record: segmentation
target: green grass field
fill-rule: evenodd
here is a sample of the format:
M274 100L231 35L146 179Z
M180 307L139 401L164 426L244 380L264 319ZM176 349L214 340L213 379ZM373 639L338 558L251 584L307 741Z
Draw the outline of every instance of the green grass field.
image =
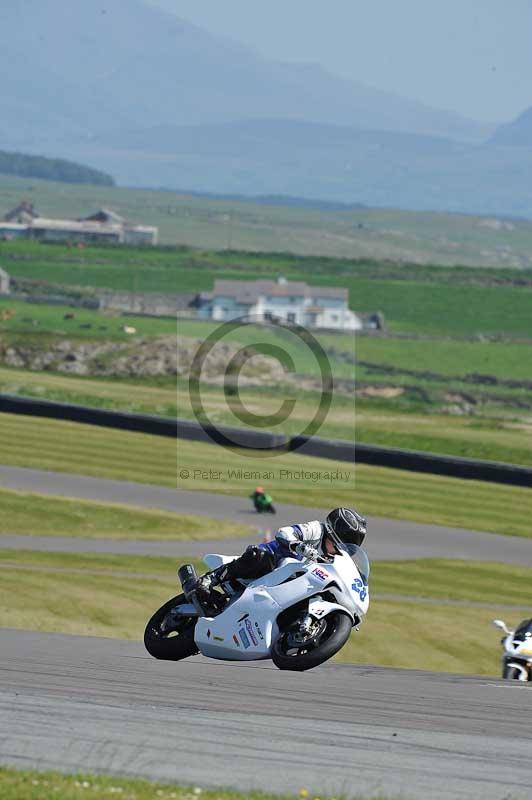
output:
M470 374L488 375L500 380L531 380L532 342L499 342L463 341L448 339L412 339L389 336L385 337L363 334L329 333L313 331L313 335L325 350L331 362L333 372L336 377L356 378L355 363L383 368L392 366L400 375L402 369L422 373L430 373L443 379L463 380ZM229 332L223 339L248 345L263 341L282 343L296 361L297 373L319 375L316 358L306 345L300 343L294 335L284 329L278 332L256 326L246 325ZM177 319L177 334L181 337L204 339L220 327L218 322ZM390 376L384 376L386 380L390 381Z
M339 661L479 674L497 675L499 658L497 633L490 636L490 621L496 616L504 616L512 623L530 613L523 601L530 585L531 569L508 565L440 560L405 562L374 562L370 581L372 599L368 618L337 657ZM166 600L179 592L175 575L175 562L168 558L74 554L0 550L0 626L141 640L147 618ZM503 602L500 595L500 585L506 586ZM192 559L198 570L205 570L197 560Z
M105 313L66 306L29 303L1 298L0 303L0 313L4 310L11 310L15 312L14 316L7 320L0 320L0 334L9 334L13 340L16 333L20 335L19 341L24 342L23 334L29 334L38 345L38 337L44 335L67 338L74 340L96 339L130 341L133 337L123 331L124 326L137 328L135 336L147 337L176 334L176 321L171 319L146 317L130 315L123 317L118 314ZM74 319L65 319L66 315L74 315Z
M357 404L355 436L359 442L531 465L530 423L532 408L530 321L532 309L532 283L528 271L403 266L390 263L297 257L287 254L228 252L185 248L151 249L89 247L83 250L25 242L4 242L0 244L0 260L15 275L76 285L167 291L209 289L216 276L245 278L281 274L317 283L349 286L352 307L384 311L392 336L316 334L327 351L336 381L356 379L359 391L367 394ZM69 307L40 306L2 300L0 307L16 310L14 318L0 322L2 342L41 347L67 337L74 340L106 339L136 342L121 330L124 322L136 328L138 337L175 333L176 323L172 320L111 316L75 309L75 320L65 320ZM100 383L61 383L48 376L38 379L2 372L1 386L7 391L107 407L191 418L189 398L178 380L177 399L173 394L170 379L135 381L136 390L130 391L127 381ZM297 434L316 401L314 390L319 367L312 353L286 336L272 338L294 357L297 373L305 376L294 413L281 430ZM334 438L353 438L353 411L344 398L336 398L332 415L319 433ZM214 323L180 319L176 325L179 336L202 338L214 330ZM252 410L277 407L279 392L253 390L243 393ZM206 388L207 402L217 422L241 424L220 402L220 391ZM244 344L269 338L250 326L235 331L228 339ZM487 341L481 334L515 337L513 341ZM426 338L407 338L405 332Z
M218 277L252 280L259 276L272 278L282 274L289 279L304 280L316 285L342 286L349 289L351 308L362 312L379 310L384 313L387 325L391 331L455 337L501 334L511 337L530 338L530 318L532 307L531 277L528 271L504 271L498 282L499 273L481 280L482 275L474 269L457 270L450 280L448 270L439 277L427 267L409 268L405 280L396 266L394 270L385 264L351 261L331 264L327 260L296 258L272 254L260 255L244 252L218 253L210 250L170 249L142 249L111 247L90 247L80 251L61 245L45 245L21 241L0 243L0 259L5 269L15 277L74 287L98 287L130 291L193 292L212 289L213 281Z
M17 770L0 767L0 795L3 800L86 800L88 796L93 800L107 800L117 796L122 800L198 800L198 796L205 800L293 800L298 795L274 795L266 792L252 791L240 792L224 789L209 789L166 784L139 779L81 773L70 775L51 771ZM299 793L299 798L312 800L310 793L303 787ZM372 800L393 800L388 796L371 794ZM361 795L350 795L350 800L365 800ZM325 795L314 800L329 800ZM332 800L342 800L341 796Z
M532 494L528 489L359 465L354 468L349 464L289 454L270 459L256 458L249 454L232 453L218 446L180 440L177 444L170 439L51 420L2 414L0 418L1 462L5 464L148 483L239 496L246 504L249 492L258 481L266 485L277 501L326 508L343 505L356 505L370 516L378 516L531 537Z
M447 408L457 396L468 401L476 416L521 416L532 408L532 383L529 378L529 364L532 360L532 345L521 342L468 342L453 340L416 340L393 337L315 333L316 338L325 349L335 380L355 380L360 392L367 387L377 395L380 389L397 388L397 393L389 403L390 410L401 411L421 409L432 412ZM75 319L64 319L73 310L60 306L32 305L5 300L0 302L0 310L9 309L17 312L10 320L0 321L0 336L5 347L9 344L40 352L66 338L72 342L122 340L134 350L137 336L178 335L179 339L201 340L217 329L215 322L143 318L111 316L90 311L75 310ZM265 342L281 346L293 359L295 372L317 386L320 374L320 362L309 348L288 331L274 332L254 326L245 326L229 333L223 340L231 343L249 345ZM136 385L161 385L162 380L135 378ZM137 330L133 337L123 332L124 322ZM164 413L171 413L176 404L166 404ZM165 386L176 385L169 375ZM93 397L88 404L101 402Z
M157 540L184 541L254 535L254 529L241 524L204 517L158 511L150 511L132 506L125 506L64 498L10 490L0 489L0 506L2 513L0 524L0 533L49 536L139 540Z

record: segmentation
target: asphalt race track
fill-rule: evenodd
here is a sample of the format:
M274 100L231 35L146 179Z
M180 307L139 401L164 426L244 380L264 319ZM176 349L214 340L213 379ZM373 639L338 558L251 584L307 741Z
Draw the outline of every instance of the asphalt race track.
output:
M323 517L325 510L277 503L277 515L258 516L254 511L248 498L179 490L163 487L28 469L0 466L0 486L8 488L158 509L191 514L200 514L221 519L229 519L272 530L283 524ZM483 560L532 566L532 543L527 539L432 525L370 517L366 547L371 560L384 560L445 557L458 559ZM8 530L0 535L0 548L36 549L79 552L105 552L171 556L198 555L223 547L223 551L229 554L241 552L246 543L245 539L217 541L214 530L212 542L136 542L58 537L10 536Z
M150 659L139 643L82 637L4 630L0 632L0 764L29 768L95 771L139 776L188 784L295 792L304 787L315 793L380 793L422 800L530 798L532 781L532 729L522 712L532 701L532 687L487 679L379 668L329 664L303 674L280 672L268 662L239 664L194 657L178 664Z
M194 785L295 792L304 787L314 796L353 794L400 796L404 800L477 800L523 800L532 796L532 731L526 710L532 704L532 686L474 677L331 663L304 674L280 672L269 662L246 664L212 661L198 656L179 663L157 662L137 642L0 629L0 765L129 775ZM279 504L276 517L257 517L247 499L0 466L0 483L3 487L223 518L272 529L283 523L323 516L323 510ZM532 565L532 548L530 540L371 517L367 546L371 559L441 557L489 560ZM217 541L213 530L213 542L151 542L0 534L0 547L63 551L133 553L151 555L199 555L209 550L236 553L243 549L247 539Z

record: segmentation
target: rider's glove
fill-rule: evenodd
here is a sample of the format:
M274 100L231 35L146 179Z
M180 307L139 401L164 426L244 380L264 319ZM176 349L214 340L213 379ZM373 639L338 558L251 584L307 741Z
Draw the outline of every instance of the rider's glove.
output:
M312 561L317 560L319 554L317 550L310 544L303 542L299 542L291 548L295 553L305 560Z

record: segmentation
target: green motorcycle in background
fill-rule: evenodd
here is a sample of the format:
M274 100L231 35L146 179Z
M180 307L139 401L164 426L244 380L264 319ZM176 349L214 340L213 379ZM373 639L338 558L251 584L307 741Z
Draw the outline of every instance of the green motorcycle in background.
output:
M275 515L276 511L273 505L272 497L264 491L263 487L257 487L250 496L254 504L255 510L259 513L271 513Z

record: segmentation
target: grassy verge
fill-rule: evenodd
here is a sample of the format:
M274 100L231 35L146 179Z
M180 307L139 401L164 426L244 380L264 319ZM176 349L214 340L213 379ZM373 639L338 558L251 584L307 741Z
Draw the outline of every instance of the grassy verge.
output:
M68 499L10 490L0 490L0 507L2 511L0 522L0 533L93 538L185 541L207 539L219 539L253 534L254 528L236 523L199 516L147 510L126 506Z
M0 368L0 392L41 398L61 402L73 403L92 407L168 416L177 416L176 393L176 379L171 377L149 378L144 377L136 379L79 377L49 372L35 372L24 369L5 368Z
M373 597L368 618L359 632L355 632L338 657L339 661L479 674L497 674L499 657L497 634L491 632L490 621L497 616L506 616L511 624L529 613L524 603L530 583L531 570L516 566L435 559L400 563L378 562L374 564L370 584ZM178 593L174 562L167 558L89 555L2 550L0 554L0 626L140 640L150 614L170 597ZM390 592L397 596L393 601L385 598ZM192 560L199 571L202 562ZM504 598L499 592L504 584Z
M300 456L296 453L264 459L245 453L234 453L218 446L170 439L58 421L1 414L0 419L1 463L10 465L89 475L240 496L244 501L253 485L260 481L277 501L326 508L344 505L355 505L371 515L531 537L532 493L527 489L402 471Z
M448 408L451 397L469 396L470 387L464 386L451 390L438 384L437 390L431 388L421 401L418 393L409 386L397 389L404 394L386 401L386 387L390 385L380 376L370 383L377 397L370 400L335 394L328 417L319 432L321 436L350 440L356 435L357 441L460 456L532 465L532 441L522 434L530 431L530 422L524 410L516 410L488 398L472 416L441 413L442 409ZM187 381L169 379L139 380L83 378L24 370L0 368L0 391L95 407L193 419ZM255 415L275 414L286 395L293 392L280 387L255 388L242 389L241 398L246 409ZM297 390L292 414L278 429L288 434L298 434L318 409L319 395L315 390ZM222 388L214 386L202 388L202 400L209 418L219 423L243 425L229 409ZM525 389L514 389L516 400L526 405L532 398Z
M225 789L207 789L199 787L188 787L137 779L83 773L68 775L52 771L17 770L0 767L0 795L3 800L85 800L88 796L93 800L108 800L114 796L123 800L196 800L200 797L204 800L293 800L294 795L276 795L264 792L251 791L241 792ZM300 798L310 797L309 792L304 788L298 793ZM372 795L373 800L387 800L383 795L379 797ZM353 800L362 800L361 795L353 796ZM328 800L325 796L321 800Z
M496 605L499 601L511 605L520 605L527 596L532 575L532 570L525 567L495 564L488 562L471 562L447 559L420 559L412 561L375 562L372 570L371 587L373 592L446 601L457 601L492 604ZM501 589L504 585L504 598L501 597Z
M359 631L352 634L350 640L335 659L342 663L365 664L466 674L485 675L500 677L500 637L490 623L493 618L501 617L513 623L530 615L530 608L524 605L521 609L498 611L494 608L440 607L429 604L375 600L366 621Z
M138 640L142 638L144 627L151 614L170 597L180 592L176 575L176 563L170 559L115 556L60 554L2 550L0 554L0 626L75 634L103 636Z

